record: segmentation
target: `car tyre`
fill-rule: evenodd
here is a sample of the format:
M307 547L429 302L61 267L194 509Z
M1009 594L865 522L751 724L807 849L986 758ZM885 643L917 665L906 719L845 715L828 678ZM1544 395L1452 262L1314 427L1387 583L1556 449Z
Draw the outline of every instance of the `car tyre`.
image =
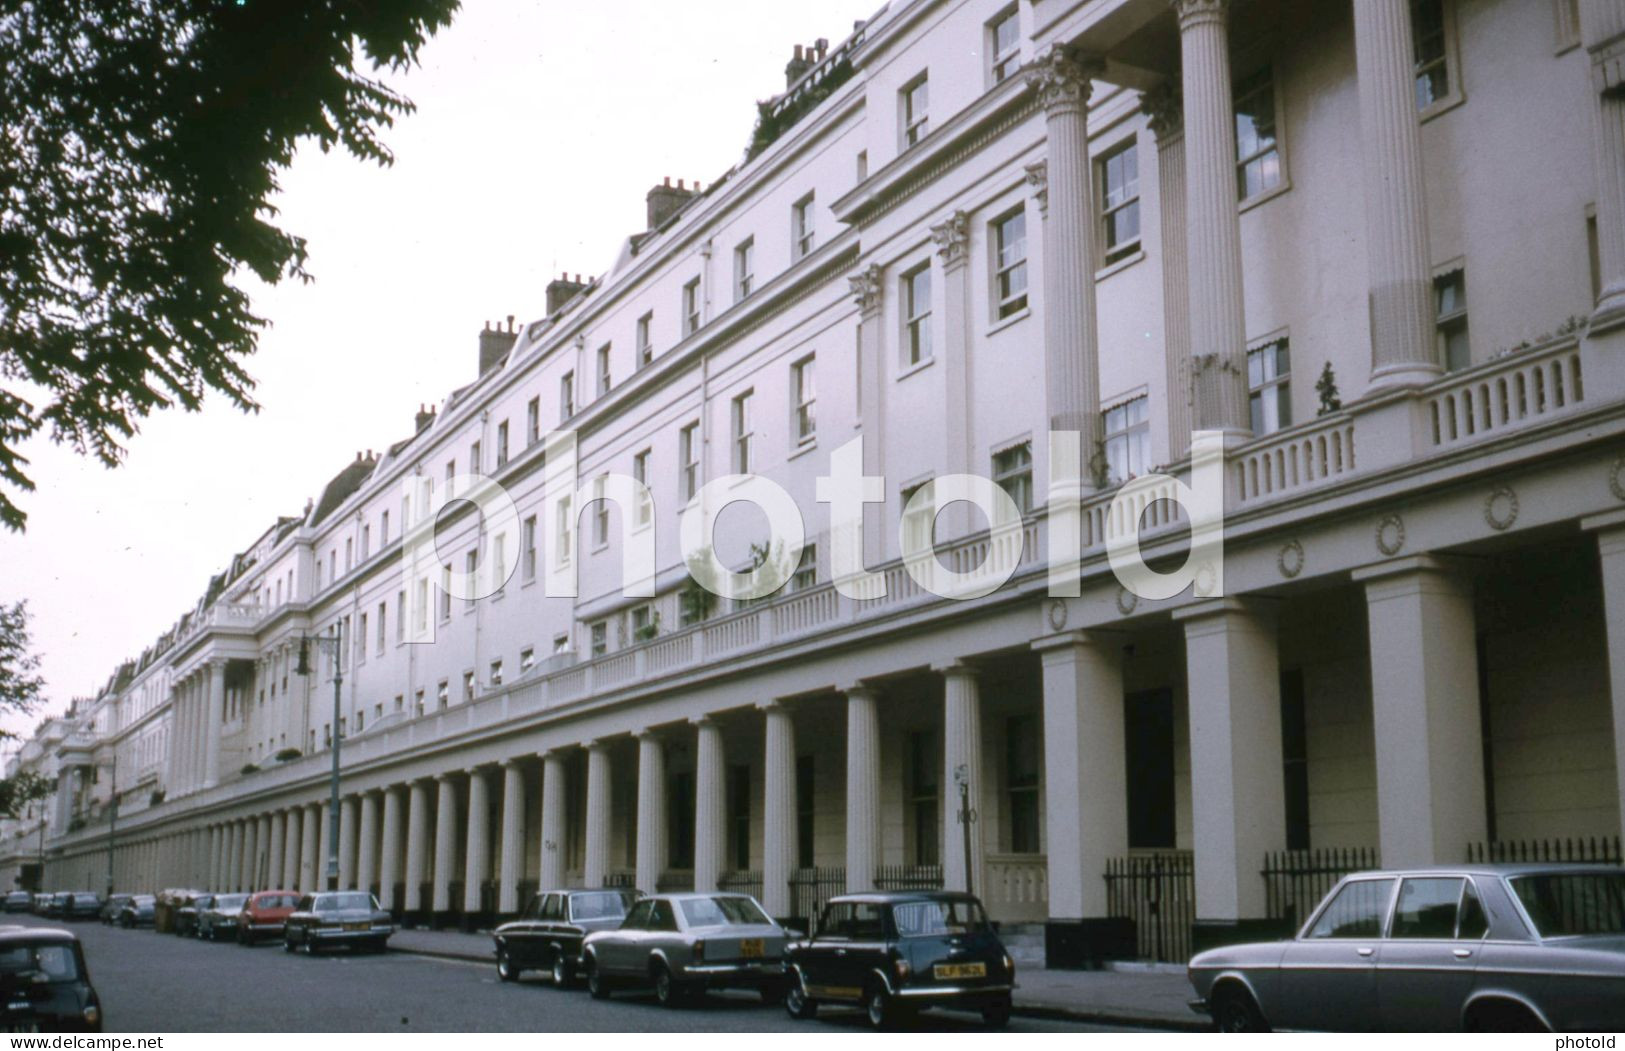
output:
M611 989L608 978L602 974L593 957L588 957L585 963L587 985L590 995L595 999L608 999L611 993Z
M506 946L498 949L496 959L498 975L501 981L510 983L517 982L520 976L519 969L515 967Z
M653 966L651 972L656 1000L661 1006L670 1008L679 1007L684 999L683 991L671 974L667 965L658 961Z
M1504 1003L1476 1007L1469 1019L1467 1029L1472 1032L1485 1033L1532 1033L1549 1031L1529 1009L1513 1003Z
M1218 1031L1228 1033L1265 1033L1271 1030L1252 996L1244 989L1231 985L1220 989L1214 996L1212 1010L1215 1027Z
M877 982L869 990L865 998L865 1013L870 1026L877 1030L886 1030L894 1027L898 1021L898 1011L888 990Z
M554 986L561 989L568 988L572 985L574 977L572 969L566 956L562 950L556 950L554 954L551 969L551 979Z
M797 972L790 981L784 997L784 1005L789 1016L798 1021L812 1020L817 1016L818 1004L807 995L801 975Z
M1007 995L984 1006L982 1010L982 1017L985 1025L991 1028L1001 1028L1008 1024L1011 1018L1013 1005L1011 997Z
M285 952L289 954L295 953L297 948L294 942L290 936L285 935L283 941L283 947Z

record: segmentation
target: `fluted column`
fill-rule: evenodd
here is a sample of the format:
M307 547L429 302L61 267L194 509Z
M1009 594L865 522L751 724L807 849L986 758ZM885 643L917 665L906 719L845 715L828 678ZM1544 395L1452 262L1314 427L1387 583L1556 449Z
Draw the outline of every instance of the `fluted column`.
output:
M694 871L694 890L699 891L717 891L724 864L726 843L724 829L726 819L724 750L720 728L713 719L706 717L694 721L696 736Z
M315 803L304 806L301 824L302 840L299 867L299 889L306 894L323 888L318 865L320 822L320 808Z
M354 795L342 797L340 805L339 864L339 888L344 889L356 889L357 801Z
M206 764L207 706L202 684L194 679L185 685L184 698L188 711L188 731L185 746L187 750L189 767L186 779L189 792L199 790L206 781Z
M279 887L283 872L283 858L286 840L286 814L282 811L278 811L268 816L270 823L267 854L268 859L265 871L265 881L267 889Z
M217 825L210 825L208 831L208 867L204 884L206 888L211 889L221 886L224 881L222 859L223 855L221 827Z
M644 893L653 893L661 873L665 869L666 847L665 808L665 767L663 743L652 730L643 730L637 735L638 745L637 834L634 883Z
M542 753L543 765L543 782L541 806L540 889L544 891L563 887L565 880L565 864L564 849L566 830L565 768L562 755L556 751ZM654 888L644 888L647 892L652 893Z
M1092 78L1101 68L1099 60L1056 45L1040 56L1028 76L1045 109L1047 142L1047 212L1043 240L1046 406L1051 431L1080 431L1086 464L1102 452L1099 407L1099 364L1094 272L1098 258L1093 208L1092 171L1088 153L1087 109Z
M929 227L942 268L942 344L940 365L943 371L943 411L947 418L955 419L959 426L947 429L943 466L946 474L967 474L972 468L976 454L972 365L974 297L970 259L970 216L958 209L941 222ZM938 524L950 536L965 536L971 531L973 521L969 504L961 501L944 509Z
M1192 425L1186 202L1185 152L1181 100L1172 84L1165 84L1142 97L1141 107L1156 138L1160 240L1162 256L1165 373L1170 459L1179 460L1190 450Z
M255 889L268 889L271 885L270 843L273 824L271 814L265 814L259 819L254 870Z
M1584 0L1579 4L1582 39L1591 58L1591 108L1596 196L1595 205L1599 263L1600 291L1591 326L1592 335L1625 322L1625 0Z
M452 880L457 857L457 821L456 786L449 773L435 777L437 789L437 815L435 832L432 901L432 911L439 916L451 910L450 884Z
M945 794L945 804L942 808L943 828L941 839L945 889L984 893L980 812L982 800L982 739L979 691L976 670L968 665L955 662L938 668L944 679L944 766L940 783ZM959 783L962 777L968 779L971 822L970 854L967 860L964 830L959 801Z
M404 911L413 914L420 914L425 908L421 890L427 871L429 832L427 785L423 780L414 780L409 787L406 858L405 868Z
M402 833L403 829L401 789L397 786L391 786L383 791L381 848L378 874L380 906L387 910L394 911L404 907L404 901L396 899L395 886L402 877Z
M501 765L503 780L502 824L500 847L500 871L497 910L504 916L516 914L521 908L518 885L522 872L522 854L525 826L525 809L524 772L517 759L507 759Z
M1434 321L1419 124L1415 98L1414 56L1408 0L1363 0L1353 5L1362 156L1364 175L1372 387L1420 383L1436 377L1443 371L1433 344Z
M846 888L848 892L872 891L880 856L880 762L878 696L873 688L859 684L846 689L847 707L846 804Z
M303 813L302 808L295 807L285 810L284 817L286 825L284 839L284 855L279 876L281 888L291 890L300 890L299 871Z
M317 876L319 889L328 890L338 889L337 858L332 856L335 847L333 829L334 817L330 801L320 804L319 832L317 850Z
M184 790L184 760L186 740L183 699L182 692L178 685L172 689L169 715L170 731L169 752L166 765L165 780L169 792L177 796Z
M1251 434L1245 351L1245 323L1238 209L1234 118L1227 35L1227 0L1176 0L1180 29L1187 171L1187 257L1195 420L1198 428L1222 431L1239 438Z
M848 278L850 290L859 309L858 386L857 398L861 436L863 440L863 475L881 477L885 474L886 409L889 380L887 330L884 318L885 285L886 277L881 265L871 264ZM863 523L862 552L865 565L884 561L887 533L882 515L867 515Z
M204 720L204 766L202 787L213 787L219 780L219 726L225 689L225 661L215 661L208 666L206 694L203 698Z
M468 768L467 825L464 876L464 893L463 906L465 914L471 916L481 913L481 887L489 875L490 864L489 841L490 796L486 774L478 768Z
M225 885L220 889L225 892L235 892L240 889L241 875L242 825L240 821L234 820L228 823L225 862Z
M612 790L607 741L595 740L587 744L587 771L583 879L587 887L602 887L608 874Z
M359 840L357 855L356 889L366 891L371 889L378 879L378 794L371 792L361 794L359 802Z
M259 841L259 820L254 818L249 818L245 822L241 867L241 890L252 891L255 887Z
M764 839L762 904L771 917L785 917L791 914L789 883L795 864L797 820L796 741L793 717L783 702L773 701L763 706L765 738L764 759L764 808L763 819Z

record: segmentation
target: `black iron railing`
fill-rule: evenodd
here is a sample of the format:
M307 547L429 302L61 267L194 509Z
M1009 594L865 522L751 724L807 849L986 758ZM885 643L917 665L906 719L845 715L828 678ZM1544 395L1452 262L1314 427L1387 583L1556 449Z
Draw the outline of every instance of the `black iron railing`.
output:
M634 872L616 871L606 873L603 880L603 887L621 889L635 889L636 880Z
M823 906L830 898L844 892L846 885L846 873L844 867L828 867L824 868L801 868L794 870L790 879L791 915L813 923L821 913Z
M758 871L735 871L725 873L718 879L718 889L727 892L748 894L760 900L763 893L763 880L762 873Z
M1506 840L1467 844L1467 859L1471 863L1553 862L1623 864L1620 838L1603 836L1552 839Z
M1162 962L1185 963L1191 956L1191 930L1195 915L1194 859L1190 852L1179 851L1144 855L1132 855L1108 859L1105 874L1108 916L1133 920L1135 925L1138 956Z
M943 870L941 865L888 865L877 868L875 883L877 889L894 891L913 890L941 890L944 884Z
M654 892L675 892L692 890L694 886L694 877L692 869L674 869L664 871L659 875Z
M1352 872L1380 867L1379 854L1374 847L1348 847L1270 852L1265 855L1262 875L1265 884L1267 916L1282 921L1295 930L1335 884L1344 876Z

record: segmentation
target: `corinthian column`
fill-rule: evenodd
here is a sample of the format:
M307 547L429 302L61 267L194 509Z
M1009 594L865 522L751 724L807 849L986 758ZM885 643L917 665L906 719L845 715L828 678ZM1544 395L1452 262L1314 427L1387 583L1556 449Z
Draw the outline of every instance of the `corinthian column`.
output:
M880 856L880 765L878 699L875 689L860 684L847 688L846 837L846 888L848 892L872 891Z
M1051 430L1081 432L1086 463L1102 454L1099 409L1099 373L1094 271L1097 259L1091 166L1088 151L1087 110L1092 78L1102 68L1099 60L1080 56L1054 45L1039 57L1027 78L1045 107L1048 148L1046 171L1048 208L1043 240L1046 406Z
M1193 384L1196 425L1202 429L1222 431L1236 439L1251 435L1245 352L1245 323L1238 210L1234 119L1227 35L1227 0L1175 0L1180 29L1187 171L1187 240Z
M796 749L795 730L791 714L782 702L774 701L763 706L765 718L764 784L764 844L762 904L771 917L790 916L791 905L789 885L795 862L797 820Z
M665 800L665 768L663 744L653 731L645 730L637 734L639 759L637 790L637 835L635 855L635 885L646 893L653 893L665 864L666 831L664 818Z
M1167 408L1170 458L1178 460L1190 450L1192 425L1186 200L1185 153L1181 101L1173 85L1166 84L1142 97L1141 107L1156 138L1160 214L1159 219L1162 267Z
M1442 373L1433 345L1434 316L1427 244L1427 227L1419 129L1415 98L1414 56L1408 0L1363 0L1353 5L1364 177L1373 387L1426 382Z
M723 746L720 729L712 718L703 718L695 721L697 732L695 788L696 815L695 819L694 886L695 891L712 891L717 890L725 855L725 794Z
M225 662L216 661L209 664L207 670L207 683L202 699L203 713L204 755L203 788L213 787L219 781L219 724L225 693Z
M1625 0L1586 0L1579 4L1582 39L1591 58L1593 150L1596 179L1596 221L1598 241L1600 293L1589 331L1595 337L1605 325L1612 328L1625 322Z

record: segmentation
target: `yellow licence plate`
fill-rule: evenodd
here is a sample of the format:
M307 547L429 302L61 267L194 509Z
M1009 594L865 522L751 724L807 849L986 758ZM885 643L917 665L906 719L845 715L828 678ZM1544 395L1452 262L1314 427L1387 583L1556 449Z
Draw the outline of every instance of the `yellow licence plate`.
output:
M361 921L363 922L347 922L343 924L343 930L348 931L364 931L369 930L371 926L370 922Z
M744 958L762 958L765 954L765 945L763 939L741 939L740 944L740 955Z
M952 964L938 964L933 966L933 975L938 980L947 980L973 978L982 978L986 976L986 967L984 963L976 963Z

